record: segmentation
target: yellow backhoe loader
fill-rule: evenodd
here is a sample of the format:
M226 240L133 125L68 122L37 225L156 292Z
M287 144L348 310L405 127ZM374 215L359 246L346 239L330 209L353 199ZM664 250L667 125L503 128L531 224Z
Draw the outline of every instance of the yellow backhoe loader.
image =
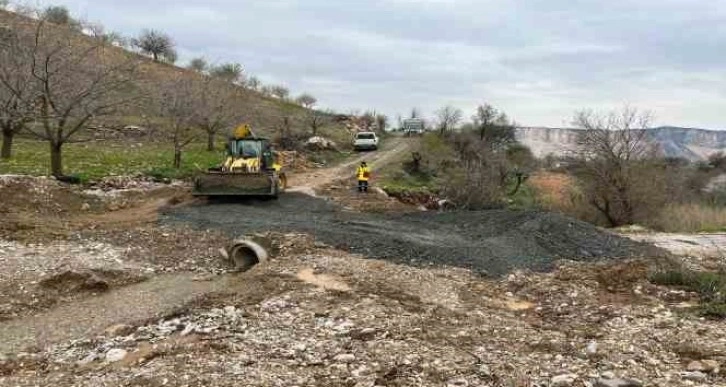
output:
M268 139L257 137L248 125L242 125L235 129L233 136L229 140L227 150L227 158L220 166L212 168L195 178L194 182L193 195L210 197L219 196L267 196L275 198L286 188L287 179L280 160L280 154L274 151Z

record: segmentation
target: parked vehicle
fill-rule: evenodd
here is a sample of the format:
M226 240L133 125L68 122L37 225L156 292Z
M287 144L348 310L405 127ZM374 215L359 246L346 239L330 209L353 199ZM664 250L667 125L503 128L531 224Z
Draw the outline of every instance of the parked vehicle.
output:
M360 132L356 134L353 145L356 151L365 150L377 150L379 143L379 139L375 132Z
M412 119L407 119L403 121L403 130L406 136L418 135L422 135L425 130L425 123L422 119L414 118L410 118Z

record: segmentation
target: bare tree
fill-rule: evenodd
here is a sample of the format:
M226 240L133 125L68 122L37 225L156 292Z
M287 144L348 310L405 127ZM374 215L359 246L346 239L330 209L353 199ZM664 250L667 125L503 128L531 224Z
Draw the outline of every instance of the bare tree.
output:
M16 14L29 18L38 19L41 13L38 9L31 5L19 3L14 3L12 9L12 11Z
M658 193L643 186L655 181L653 174L657 172L651 162L655 160L658 150L645 131L649 126L652 117L647 114L625 106L621 111L604 114L598 114L591 111L582 111L576 114L574 124L582 130L578 140L576 175L588 201L606 220L610 226L615 227L635 223L638 212L652 207L657 201Z
M210 71L210 74L213 76L234 84L239 84L243 82L243 78L244 72L242 65L238 63L228 63L213 67Z
M375 123L376 121L376 112L374 111L366 111L359 117L359 121L361 128L365 131L370 131Z
M290 94L289 89L283 86L277 85L279 86L273 86L271 89L271 94L276 97L282 100L286 100Z
M205 73L208 69L209 65L205 58L201 57L197 57L197 58L192 59L187 67L189 69L195 71L199 73Z
M300 105L306 108L311 108L317 103L317 99L311 95L307 93L304 93L297 97L295 101Z
M7 63L10 56L18 67L0 70L0 82L6 90L22 103L32 107L32 118L37 124L28 127L30 132L49 143L51 156L51 173L56 176L63 175L62 148L64 144L78 140L76 135L96 117L110 115L136 98L134 85L137 63L130 55L109 61L108 46L101 40L81 40L76 37L77 31L67 25L56 25L40 20L32 32L19 32L13 36L12 41L1 47L3 58L0 62ZM17 82L15 70L30 81ZM28 31L18 27L15 31Z
M515 142L515 125L509 122L508 118L505 113L500 112L489 104L485 104L477 107L477 112L472 118L473 124L477 131L480 139L484 144L493 149L504 147Z
M423 117L422 116L420 110L417 108L412 108L410 114L409 118L414 119Z
M461 121L463 117L463 112L459 109L451 106L447 106L442 108L436 112L437 120L436 124L439 130L439 134L443 136L447 132L453 130Z
M306 122L307 126L311 129L311 136L318 136L318 130L325 125L328 121L328 116L324 113L317 110L309 110L306 116Z
M155 116L161 119L157 125L162 126L162 130L167 133L172 143L174 151L173 168L181 168L183 150L190 144L199 138L203 132L198 128L199 116L199 102L202 91L201 81L192 77L185 77L177 74L175 77L164 82L160 85L154 87L156 92L154 96Z
M62 25L67 25L77 29L81 27L81 23L72 17L67 7L61 6L50 6L41 11L40 17L47 22Z
M155 62L167 58L176 58L175 44L172 38L168 35L162 32L154 30L144 30L137 38L133 40L133 45L139 48L144 53L151 56Z
M83 22L83 33L97 39L101 40L105 43L113 45L119 47L126 47L128 44L128 40L122 34L113 31L107 32L105 28L102 24L98 23L89 23Z
M260 93L267 97L271 97L273 94L273 87L271 86L269 86L265 85L267 86L262 86L260 89Z
M482 209L502 206L507 196L516 194L526 177L526 168L530 166L527 157L532 153L517 143L513 136L514 129L504 114L497 112L494 108L483 106L478 109L473 124L463 125L459 131L453 132L449 135L430 138L425 142L428 148L426 152L430 158L448 154L441 162L443 193L458 207L470 209ZM487 126L482 130L482 124Z
M252 90L258 91L261 87L262 85L260 79L255 76L251 76L248 81L247 83L247 87Z
M31 74L26 69L27 65L23 57L12 54L20 51L23 47L12 47L21 43L16 37L16 32L8 27L0 27L0 129L2 133L2 148L0 152L0 158L7 159L11 158L14 136L24 129L27 124L32 121L29 101Z
M385 132L386 128L387 128L389 119L386 115L382 114L377 114L375 117L376 127L377 125L377 130L380 132Z
M178 59L178 55L176 51L177 50L173 50L168 52L161 58L162 63L174 64L176 63Z
M199 92L195 93L197 100L197 111L195 115L194 124L207 133L207 151L215 151L215 138L219 131L232 125L237 113L235 106L235 88L224 81L216 78L209 77L204 79L199 82Z

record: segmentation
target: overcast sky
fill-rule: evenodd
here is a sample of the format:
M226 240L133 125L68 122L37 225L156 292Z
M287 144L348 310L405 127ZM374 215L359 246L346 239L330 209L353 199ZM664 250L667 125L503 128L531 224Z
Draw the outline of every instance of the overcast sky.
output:
M285 84L296 94L307 91L318 98L322 106L346 112L376 109L394 117L418 106L427 116L446 104L462 108L469 117L477 104L488 102L503 110L522 125L568 126L574 111L584 108L609 109L628 104L653 111L657 124L726 129L726 0L285 0L55 0L47 3L66 5L76 16L103 24L109 29L131 36L148 27L168 32L176 40L182 63L195 56L203 56L214 62L240 62L248 74L256 75L267 83Z

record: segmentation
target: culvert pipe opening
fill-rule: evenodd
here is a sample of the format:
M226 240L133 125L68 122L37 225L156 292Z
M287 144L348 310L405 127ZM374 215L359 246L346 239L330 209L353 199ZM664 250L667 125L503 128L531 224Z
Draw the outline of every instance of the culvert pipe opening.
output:
M235 267L239 271L246 271L258 264L266 261L269 256L266 250L259 244L250 240L235 240L224 253L224 255Z

